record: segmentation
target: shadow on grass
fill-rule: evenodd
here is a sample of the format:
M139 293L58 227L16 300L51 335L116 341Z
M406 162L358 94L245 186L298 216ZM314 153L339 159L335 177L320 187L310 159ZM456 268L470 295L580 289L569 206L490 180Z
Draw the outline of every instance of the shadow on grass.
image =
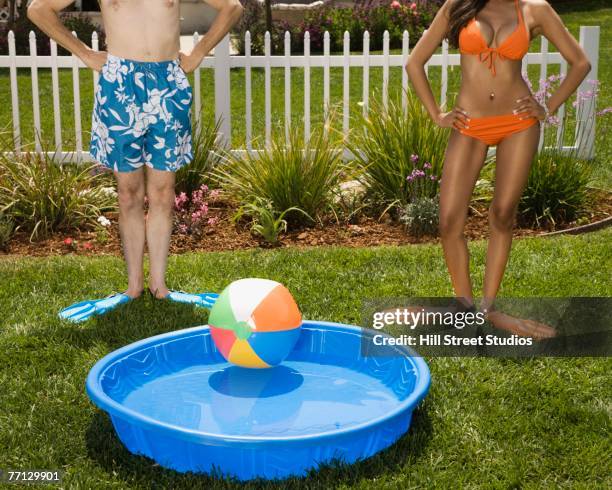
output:
M368 480L384 474L402 472L402 468L413 464L421 457L428 445L433 427L425 403L413 413L413 420L409 431L390 447L374 456L351 465L339 462L321 466L318 470L311 470L307 477L273 481L253 480L244 483L234 479L216 477L205 474L181 473L161 467L149 458L132 454L123 445L116 435L109 417L103 412L97 410L92 419L86 434L86 442L89 457L110 474L114 474L126 484L142 485L148 488L204 488L208 489L221 488L252 488L281 489L332 488L340 484L351 485L364 479Z

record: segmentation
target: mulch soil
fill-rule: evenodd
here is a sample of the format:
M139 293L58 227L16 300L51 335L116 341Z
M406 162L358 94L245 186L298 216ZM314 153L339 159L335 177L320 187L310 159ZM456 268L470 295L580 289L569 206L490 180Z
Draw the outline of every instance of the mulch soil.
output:
M330 246L363 247L428 243L438 243L440 238L429 236L417 237L409 235L402 224L385 217L380 220L363 216L357 223L351 224L329 221L312 227L292 230L283 235L275 248ZM7 250L0 251L0 255L33 256L46 256L71 254L88 255L121 255L121 249L117 215L107 215L112 224L107 228L106 239L101 241L98 231L79 231L71 233L56 233L44 239L31 242L28 233L18 231L10 241ZM273 248L265 242L253 236L246 224L234 223L231 219L235 211L224 202L210 204L209 216L218 218L217 224L208 227L201 237L173 232L171 254L204 251L225 251L258 248ZM470 209L465 232L466 237L470 240L487 239L488 233L487 206L475 202ZM597 192L595 203L588 214L578 223L567 223L557 226L556 230L572 228L579 224L593 223L612 216L612 193ZM514 238L538 236L552 230L528 228L517 224L514 231ZM67 237L73 240L72 246L65 243Z

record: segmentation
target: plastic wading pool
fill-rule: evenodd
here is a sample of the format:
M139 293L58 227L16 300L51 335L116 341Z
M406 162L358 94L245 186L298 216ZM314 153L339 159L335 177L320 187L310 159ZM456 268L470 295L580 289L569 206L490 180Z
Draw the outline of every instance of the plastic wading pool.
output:
M374 335L373 331L354 326L326 322L304 321L295 349L282 365L267 369L248 369L232 366L224 360L212 341L208 326L201 326L167 333L132 343L109 354L97 362L90 371L86 384L87 393L95 404L109 414L119 439L133 453L148 456L161 465L182 472L215 472L245 480L258 477L269 479L303 475L320 464L336 459L349 463L368 457L391 445L408 430L414 408L426 396L430 382L430 373L425 361L407 347L385 346L376 357L362 355L362 338Z

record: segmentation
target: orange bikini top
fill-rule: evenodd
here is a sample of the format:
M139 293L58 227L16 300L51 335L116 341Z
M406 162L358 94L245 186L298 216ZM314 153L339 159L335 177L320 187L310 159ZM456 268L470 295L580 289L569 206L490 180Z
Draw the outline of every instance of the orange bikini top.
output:
M461 54L468 54L479 55L480 62L488 62L489 67L494 77L496 73L494 61L495 55L501 59L521 60L528 51L530 39L519 5L518 0L515 0L518 18L518 24L514 31L497 47L491 47L487 45L477 24L475 17L460 31L459 38L459 49Z

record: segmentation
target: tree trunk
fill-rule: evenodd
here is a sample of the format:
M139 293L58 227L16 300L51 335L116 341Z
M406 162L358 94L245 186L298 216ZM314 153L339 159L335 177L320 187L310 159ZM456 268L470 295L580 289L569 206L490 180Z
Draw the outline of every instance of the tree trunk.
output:
M266 28L271 34L272 28L272 18L271 1L273 0L265 0L266 21Z
M15 21L15 17L16 5L17 0L8 0L9 15L8 20L8 25L13 26Z

